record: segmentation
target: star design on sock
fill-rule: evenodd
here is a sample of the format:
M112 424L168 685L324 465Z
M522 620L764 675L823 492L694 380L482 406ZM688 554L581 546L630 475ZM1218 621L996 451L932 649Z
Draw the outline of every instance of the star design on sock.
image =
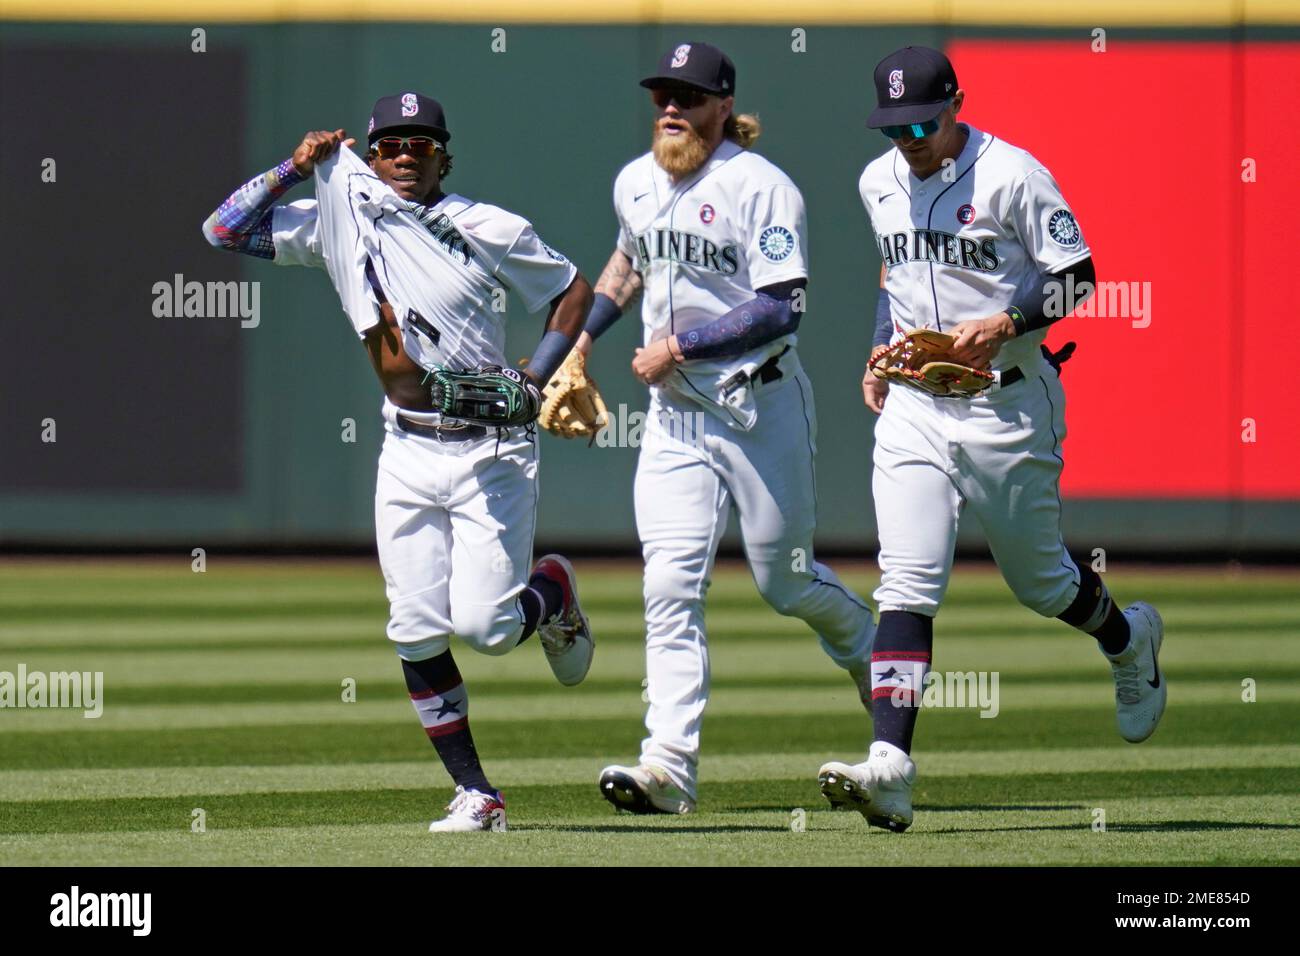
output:
M435 716L440 718L451 715L455 715L459 716L460 713L456 703L446 698L442 698Z

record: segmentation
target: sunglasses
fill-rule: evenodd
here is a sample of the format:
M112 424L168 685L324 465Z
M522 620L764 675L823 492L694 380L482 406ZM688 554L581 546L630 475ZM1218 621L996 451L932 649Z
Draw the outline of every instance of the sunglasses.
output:
M711 95L703 91L691 88L652 88L651 96L656 108L665 109L672 102L676 102L679 109L688 110L702 105Z
M423 158L433 155L440 148L438 142L431 137L425 136L399 137L391 136L378 139L373 145L377 153L381 158L390 159L396 157L405 151L418 158Z
M899 139L906 135L916 138L924 138L935 133L940 127L940 117L925 122L905 125L894 125L881 127L880 131L888 138L892 140ZM940 116L953 100L949 99L945 101L941 109Z

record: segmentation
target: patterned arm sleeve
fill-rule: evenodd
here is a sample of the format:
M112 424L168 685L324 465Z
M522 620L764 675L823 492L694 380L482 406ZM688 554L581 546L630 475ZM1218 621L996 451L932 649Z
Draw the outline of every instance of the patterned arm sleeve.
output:
M743 303L712 322L687 332L677 334L678 346L685 360L724 358L739 356L754 348L796 331L800 324L801 310L797 310L792 300L795 288L806 288L806 280L801 278L757 289L755 298Z
M275 251L272 235L271 207L284 193L307 178L298 172L290 159L286 159L274 168L250 180L228 197L208 218L203 225L203 233L212 246L266 259L274 259Z

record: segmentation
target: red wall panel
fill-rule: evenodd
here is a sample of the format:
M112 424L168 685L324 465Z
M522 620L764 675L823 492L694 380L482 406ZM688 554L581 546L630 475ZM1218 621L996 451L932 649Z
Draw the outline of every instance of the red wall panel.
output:
M1300 393L1267 363L1284 360L1287 329L1297 324L1293 274L1282 244L1300 218L1300 192L1287 177L1300 150L1300 124L1291 120L1294 75L1300 70L1300 44L1110 43L1106 53L1094 53L1087 42L961 41L947 48L967 97L963 118L1031 152L1051 170L1076 213L1095 257L1099 279L1132 283L1150 290L1149 317L1070 317L1051 334L1052 345L1075 339L1080 348L1066 369L1068 432L1063 492L1079 496L1300 498ZM1258 442L1243 444L1241 419L1256 418ZM1242 158L1257 160L1258 182L1241 182Z

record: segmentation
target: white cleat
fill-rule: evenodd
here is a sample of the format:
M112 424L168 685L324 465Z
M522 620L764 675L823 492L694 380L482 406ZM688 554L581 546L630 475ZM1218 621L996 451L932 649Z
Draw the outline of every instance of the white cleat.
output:
M489 830L502 831L507 830L504 801L500 794L484 793L456 786L456 795L447 807L448 815L444 819L432 822L429 827L429 832L468 832Z
M1116 687L1117 726L1122 737L1132 743L1143 742L1155 732L1165 708L1167 697L1167 684L1158 666L1158 656L1163 640L1163 622L1155 608L1144 602L1135 602L1123 611L1130 628L1129 646L1117 656L1105 655L1110 662Z
M576 589L576 578L570 562L559 554L549 554L538 560L533 569L533 575L542 574L561 588L564 598L563 609L549 620L538 624L537 632L549 665L561 684L571 686L581 683L589 671L594 653L594 643L588 620L581 610Z
M916 766L906 753L894 745L878 740L871 745L867 762L853 765L832 761L822 766L818 777L821 791L834 810L858 810L870 825L896 832L904 832L913 822L911 788L916 776Z
M601 795L617 809L637 814L683 814L695 812L695 800L673 782L662 768L646 765L630 767L616 765L604 768L599 779Z

